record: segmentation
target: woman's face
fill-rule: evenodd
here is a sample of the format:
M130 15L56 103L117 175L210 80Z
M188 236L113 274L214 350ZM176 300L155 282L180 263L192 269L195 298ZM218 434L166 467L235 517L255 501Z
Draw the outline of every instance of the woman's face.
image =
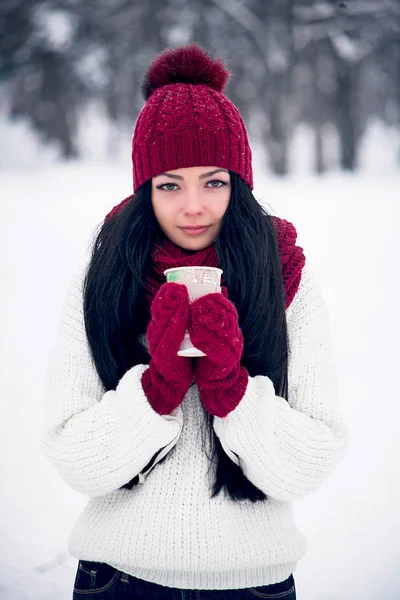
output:
M208 167L195 167L172 170L152 178L152 205L158 222L162 230L169 239L177 245L188 250L199 250L210 246L215 240L225 213L229 204L231 192L231 186L229 170L213 166ZM183 228L191 226L206 226L205 230L195 235L189 233Z

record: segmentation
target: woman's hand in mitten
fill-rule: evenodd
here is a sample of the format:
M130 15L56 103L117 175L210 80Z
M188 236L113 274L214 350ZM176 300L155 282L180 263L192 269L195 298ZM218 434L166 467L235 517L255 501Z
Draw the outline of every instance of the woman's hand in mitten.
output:
M238 323L238 313L233 303L228 299L226 288L222 288L222 293L212 293L197 299L190 305L188 328L190 338L194 346L207 355L198 358L195 373L195 377L203 404L208 412L215 416L224 417L237 407L245 392L248 380L248 372L239 365L243 350L243 336Z
M153 409L160 414L170 414L183 400L193 380L193 370L190 358L176 356L182 342L187 326L189 314L189 298L187 288L183 285L172 282L166 282L160 287L151 305L151 320L146 331L151 359L149 367L142 375L142 386Z

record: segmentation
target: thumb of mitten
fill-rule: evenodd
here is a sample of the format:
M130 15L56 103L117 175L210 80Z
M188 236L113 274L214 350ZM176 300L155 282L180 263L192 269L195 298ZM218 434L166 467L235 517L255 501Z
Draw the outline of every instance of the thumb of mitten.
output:
M187 325L189 314L189 296L186 286L173 282L166 282L159 289L151 305L151 320L147 328L146 332L149 345L149 351L152 357L171 355L176 355L183 339Z
M209 294L194 301L190 307L188 329L191 340L195 347L204 352L213 363L221 365L231 364L240 360L243 348L243 337L238 324L238 314L234 304L220 293Z

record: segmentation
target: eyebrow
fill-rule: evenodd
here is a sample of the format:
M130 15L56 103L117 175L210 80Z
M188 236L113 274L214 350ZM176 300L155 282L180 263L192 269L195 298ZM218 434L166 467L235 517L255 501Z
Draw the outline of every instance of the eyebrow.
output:
M229 174L229 171L226 169L217 169L210 172L205 173L199 176L199 179L203 179L213 175L218 172L224 172ZM184 179L182 176L169 173L165 172L155 177L160 177L164 175L174 179L182 180Z

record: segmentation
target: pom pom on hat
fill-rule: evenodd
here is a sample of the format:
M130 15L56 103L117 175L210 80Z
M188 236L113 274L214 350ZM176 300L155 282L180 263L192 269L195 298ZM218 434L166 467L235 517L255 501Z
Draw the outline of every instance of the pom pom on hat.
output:
M214 59L206 52L196 44L190 45L164 51L153 61L145 77L141 90L146 102L154 91L160 87L176 83L180 83L198 85L205 85L219 92L223 92L230 76L230 72L225 67L221 59Z

